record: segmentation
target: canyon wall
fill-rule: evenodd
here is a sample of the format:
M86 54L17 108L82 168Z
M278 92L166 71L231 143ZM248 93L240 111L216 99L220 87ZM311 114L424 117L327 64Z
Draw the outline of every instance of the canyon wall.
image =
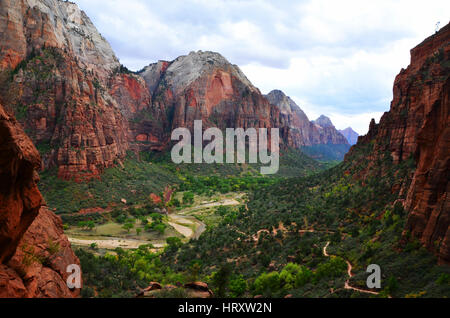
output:
M373 149L367 157L368 163L362 174L366 173L369 167L386 153L390 155L394 164L398 164L408 160L414 160L416 167L415 171L409 182L404 182L402 187L392 190L402 192L406 198L402 204L409 213L404 235L419 239L422 244L437 255L440 263L450 263L450 205L449 201L450 159L450 104L449 100L450 84L450 23L435 34L425 40L411 51L411 62L407 69L402 69L395 79L390 111L385 113L378 124L372 121L367 135L359 137L357 146L352 148L345 158L349 160L361 145L373 144Z
M43 206L44 202L36 184L38 177L36 170L40 168L41 161L38 152L30 139L23 131L19 123L0 106L0 151L2 155L0 161L0 297L75 297L79 295L79 289L70 290L65 283L69 273L65 273L67 266L71 264L81 264L71 249L69 241L64 234L61 219Z

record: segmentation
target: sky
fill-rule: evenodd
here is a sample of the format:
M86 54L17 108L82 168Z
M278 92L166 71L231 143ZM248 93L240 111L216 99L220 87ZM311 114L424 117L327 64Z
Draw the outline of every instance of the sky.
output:
M280 89L300 106L312 121L323 114L329 117L339 130L350 126L360 134L366 134L371 117L378 121L384 111L389 111L394 78L402 68L406 68L410 60L410 49L435 32L438 21L441 28L450 21L450 0L379 0L375 1L355 0L274 1L264 0L163 0L74 0L88 15L101 33L111 44L122 64L133 70L138 70L151 63L161 60L172 60L179 56L198 50L219 52L232 63L238 65L253 84L265 94L274 89Z

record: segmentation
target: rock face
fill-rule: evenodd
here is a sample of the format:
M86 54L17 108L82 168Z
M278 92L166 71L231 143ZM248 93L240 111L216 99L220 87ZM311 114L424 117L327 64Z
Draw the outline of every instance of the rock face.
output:
M288 144L295 147L307 146L323 144L348 144L347 140L336 130L330 119L322 115L317 121L310 121L306 115L292 99L279 90L274 90L265 96L271 104L276 106L280 111L280 118L281 126L287 128L287 132Z
M105 167L111 166L118 160L124 157L128 148L129 132L128 122L124 116L131 112L145 108L150 102L146 89L141 90L143 94L139 93L140 85L146 85L134 77L122 75L119 63L107 41L101 36L87 16L74 3L55 0L22 0L16 1L4 0L0 5L0 36L0 70L3 74L1 99L6 108L12 109L42 154L45 167L58 167L58 175L62 178L69 179L73 177L80 179L99 175ZM114 95L120 92L121 97L118 101L109 94L109 86ZM125 97L130 97L130 103L124 103ZM119 82L122 89L116 88Z
M348 145L348 141L334 126L329 118L323 115L322 114L319 118L312 122L315 126L317 128L320 142L315 144L325 144L344 145Z
M153 96L153 104L154 124L157 134L166 133L169 137L169 133L173 128L184 127L192 129L194 120L203 120L203 127L218 127L222 129L229 127L255 128L262 127L268 128L276 126L279 117L277 109L273 107L249 81L237 66L229 63L224 57L217 53L197 51L186 56L182 56L171 62L159 62L146 67L140 75L144 78ZM161 123L158 128L156 123Z
M65 283L67 278L66 267L70 264L79 264L78 258L73 254L66 236L63 235L61 219L45 208L42 209L43 199L36 185L38 177L36 171L40 166L40 158L38 152L15 119L7 113L0 104L0 143L1 147L0 174L1 183L0 192L0 297L75 297L79 295L79 290L70 290Z
M350 145L352 145L356 144L359 136L359 134L354 131L351 127L349 127L343 130L338 130L347 140Z
M390 110L383 115L378 125L372 120L368 134L358 138L358 145L373 143L373 149L369 157L369 165L386 153L390 154L395 165L411 158L416 162L416 168L411 183L405 182L407 188L400 190L406 192L405 208L409 213L406 229L412 236L417 238L431 251L437 254L440 263L450 263L450 205L449 201L450 159L450 127L449 123L450 107L449 93L450 89L450 24L411 50L411 62L407 69L402 69L394 83L394 95ZM357 150L352 148L348 156L352 156L352 152Z
M40 208L43 203L43 199L36 185L37 175L35 171L40 167L40 159L39 154L29 138L25 135L17 121L6 113L0 104L0 147L1 151L0 166L0 206L1 210L0 217L0 262L7 262L13 255L21 238L34 219L37 215Z
M0 6L0 30L2 30L2 40L0 44L0 67L5 68L14 68L31 53L33 49L39 49L45 47L54 47L67 51L77 58L79 65L87 71L91 71L101 78L106 79L108 73L120 65L109 44L101 35L84 12L80 10L75 3L57 0L3 0Z
M162 151L168 147L172 129L180 127L193 128L193 121L201 118L205 129L214 126L222 129L230 127L280 128L281 143L297 148L307 145L347 142L332 128L312 124L301 110L290 100L278 99L273 106L260 92L250 82L236 65L232 65L218 53L197 51L170 62L162 61L150 65L137 75L121 66L108 43L95 28L89 18L74 3L56 0L4 0L0 4L0 100L7 109L13 112L39 150L45 168L58 168L58 177L78 181L99 177L104 169L119 163L125 158L127 151Z
M278 108L280 112L280 125L287 128L285 134L287 137L287 141L289 145L299 148L299 147L311 145L314 141L314 134L317 134L317 131L306 115L292 99L279 90L274 90L265 96L270 103Z

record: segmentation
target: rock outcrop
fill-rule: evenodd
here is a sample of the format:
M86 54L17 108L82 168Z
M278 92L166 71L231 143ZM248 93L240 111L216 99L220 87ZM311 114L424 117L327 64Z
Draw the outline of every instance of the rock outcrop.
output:
M437 255L440 263L450 263L450 208L449 191L450 169L450 102L449 98L450 86L450 23L439 31L411 50L411 62L407 69L402 69L395 80L390 111L385 113L378 124L372 121L367 135L359 137L357 146L352 148L346 158L350 159L360 146L373 144L373 149L367 157L369 161L363 173L386 153L390 155L394 164L399 164L409 159L415 161L416 168L411 181L403 183L402 189L393 189L393 191L400 191L405 194L404 207L409 213L405 234L410 234L421 241L424 246Z
M41 206L43 203L43 199L36 185L37 176L36 171L40 166L40 159L39 154L32 142L24 133L19 124L13 117L7 114L0 104L0 147L1 151L0 164L0 207L1 211L0 216L0 262L5 263L11 258L15 251L20 240L37 215Z
M156 282L150 282L148 287L142 290L137 296L139 298L160 298L162 293L168 293L175 290L178 290L182 293L188 298L194 299L197 298L213 298L214 294L207 284L203 282L194 282L183 284L177 283L177 286L173 285L167 285L163 286Z
M347 128L342 130L338 130L347 140L350 145L352 145L356 144L359 136L359 134L354 131L351 127L347 127Z
M70 290L66 284L67 276L66 269L69 264L79 264L78 258L74 255L67 238L63 233L61 219L42 206L44 202L36 184L38 177L36 171L41 165L39 154L32 142L23 131L19 123L0 106L0 146L2 155L0 161L0 297L75 297L79 295L79 290Z
M105 79L109 76L109 72L117 68L120 64L108 42L104 39L84 12L73 2L56 0L2 0L0 7L0 28L1 32L0 53L0 67L13 69L34 50L46 47L56 47L69 53L75 57L81 68L89 72L93 72L95 76Z

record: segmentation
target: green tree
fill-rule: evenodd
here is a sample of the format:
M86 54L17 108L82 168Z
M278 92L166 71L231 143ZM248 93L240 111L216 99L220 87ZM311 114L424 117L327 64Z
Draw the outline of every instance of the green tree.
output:
M280 290L281 283L280 280L280 276L278 272L272 272L268 273L263 273L257 278L256 279L253 285L253 288L256 294L270 294L270 295Z
M123 229L124 229L129 233L132 228L134 228L134 224L132 223L126 223L123 225Z
M239 297L243 295L246 291L248 287L247 282L243 277L244 276L240 275L230 280L229 287L230 293L232 297Z
M168 245L169 250L175 251L179 249L182 245L182 242L180 238L176 237L168 237L166 240L166 241Z
M219 271L213 274L212 278L212 282L213 284L216 288L216 293L217 297L222 298L226 297L226 293L227 287L228 286L231 273L231 268L230 264L225 264L220 267Z
M194 194L192 192L188 191L183 193L183 203L187 205L192 204L194 200Z

